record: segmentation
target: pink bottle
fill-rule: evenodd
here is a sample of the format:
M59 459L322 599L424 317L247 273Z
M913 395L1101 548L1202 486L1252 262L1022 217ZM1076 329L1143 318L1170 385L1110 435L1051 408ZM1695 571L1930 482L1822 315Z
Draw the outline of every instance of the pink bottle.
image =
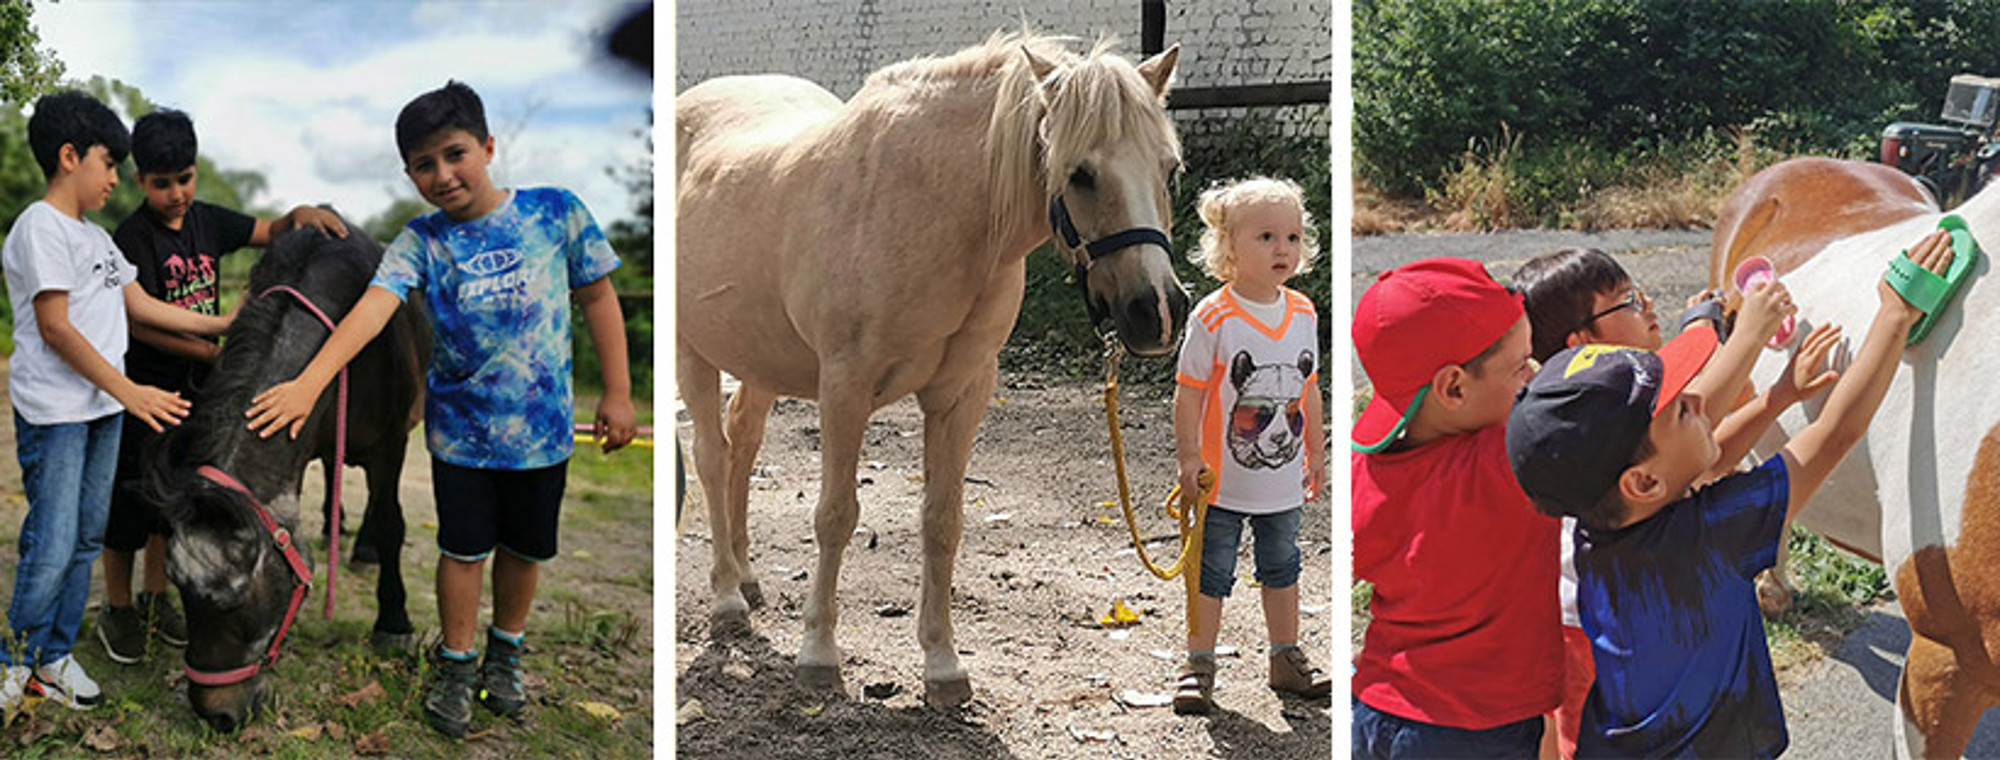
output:
M1750 290L1760 284L1776 282L1777 277L1774 266L1766 257L1753 256L1740 263L1733 275L1733 281L1738 292L1747 294ZM1790 342L1795 331L1795 317L1786 315L1769 343L1771 348L1780 349Z

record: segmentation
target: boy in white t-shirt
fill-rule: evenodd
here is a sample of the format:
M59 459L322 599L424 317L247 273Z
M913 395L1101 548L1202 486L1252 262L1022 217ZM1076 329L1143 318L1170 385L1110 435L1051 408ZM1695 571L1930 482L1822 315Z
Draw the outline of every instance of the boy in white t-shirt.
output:
M29 509L23 523L5 641L0 646L0 711L32 692L81 710L102 702L102 692L72 656L90 587L90 569L101 548L121 428L120 411L128 411L155 429L180 423L190 404L176 394L132 382L122 374L128 336L127 318L168 331L208 335L223 332L229 320L181 310L149 297L134 281L135 272L104 229L82 218L82 213L103 207L117 183L117 166L129 149L129 132L110 109L83 92L68 91L39 98L28 124L28 142L47 181L45 196L18 215L0 252L15 322L9 384L23 484Z
M1180 352L1173 414L1181 489L1186 493L1198 492L1198 474L1205 469L1217 475L1216 493L1205 518L1196 630L1187 638L1188 659L1173 696L1176 713L1201 714L1211 710L1216 663L1214 654L1223 600L1230 593L1244 520L1250 521L1255 537L1254 555L1269 639L1269 685L1276 691L1310 697L1330 695L1330 680L1314 671L1298 644L1300 553L1296 542L1303 505L1324 490L1323 404L1317 389L1319 362L1317 316L1311 300L1283 284L1306 269L1317 249L1300 189L1292 182L1259 177L1205 191L1198 207L1206 228L1194 259L1225 284L1194 307Z

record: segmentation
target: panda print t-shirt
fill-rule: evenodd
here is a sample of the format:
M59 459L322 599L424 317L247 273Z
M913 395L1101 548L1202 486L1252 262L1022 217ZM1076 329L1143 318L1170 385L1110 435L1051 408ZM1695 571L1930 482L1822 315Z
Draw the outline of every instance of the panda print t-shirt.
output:
M1280 302L1258 309L1225 287L1208 295L1194 308L1179 355L1177 383L1201 395L1201 453L1204 464L1219 477L1214 505L1247 514L1272 514L1300 506L1304 502L1306 393L1316 392L1320 357L1317 347L1317 314L1309 298L1298 292L1281 287Z

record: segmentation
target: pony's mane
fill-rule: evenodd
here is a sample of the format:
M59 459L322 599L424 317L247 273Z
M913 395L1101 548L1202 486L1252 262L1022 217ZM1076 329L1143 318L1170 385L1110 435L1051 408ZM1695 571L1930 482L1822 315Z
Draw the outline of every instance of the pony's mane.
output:
M1077 38L1041 35L1025 29L1013 32L996 32L982 43L946 56L925 57L893 64L871 74L855 99L886 89L926 88L965 81L997 78L994 107L984 140L995 207L992 218L995 230L1028 212L1062 187L1069 168L1096 147L1111 142L1136 139L1152 141L1162 152L1180 155L1180 143L1159 99L1131 62L1111 51L1117 41L1101 38L1085 56L1071 52L1064 46ZM1052 94L1045 103L1023 49L1058 66Z
M248 293L225 337L223 355L182 429L187 435L189 462L220 462L224 454L243 440L243 411L261 387L253 387L262 380L250 369L262 365L278 346L278 327L286 314L301 307L285 296L257 296L276 284L292 285L315 296L315 300L335 321L343 317L347 308L325 301L325 294L314 293L307 283L308 264L340 267L342 279L357 278L364 286L370 270L365 252L379 246L357 227L349 224L350 235L345 239L332 239L311 228L297 230L277 238L251 270Z

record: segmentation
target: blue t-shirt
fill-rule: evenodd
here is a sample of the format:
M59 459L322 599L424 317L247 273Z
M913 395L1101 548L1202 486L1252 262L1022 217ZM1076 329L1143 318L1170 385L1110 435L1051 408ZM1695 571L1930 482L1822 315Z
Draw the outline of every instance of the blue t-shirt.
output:
M480 219L459 223L438 211L412 220L387 249L372 283L403 298L414 288L422 293L434 335L434 355L428 376L425 415L428 448L437 459L459 466L494 469L533 469L565 461L573 451L570 315L570 292L605 276L621 263L584 205L571 193L554 187L514 190L506 201Z
M1598 531L1579 525L1574 535L1579 614L1592 648L1597 677L1583 708L1576 757L1774 758L1788 746L1788 737L1755 594L1754 575L1775 562L1788 500L1788 474L1782 457L1773 457L1753 471L1724 478L1638 524L1618 531Z

